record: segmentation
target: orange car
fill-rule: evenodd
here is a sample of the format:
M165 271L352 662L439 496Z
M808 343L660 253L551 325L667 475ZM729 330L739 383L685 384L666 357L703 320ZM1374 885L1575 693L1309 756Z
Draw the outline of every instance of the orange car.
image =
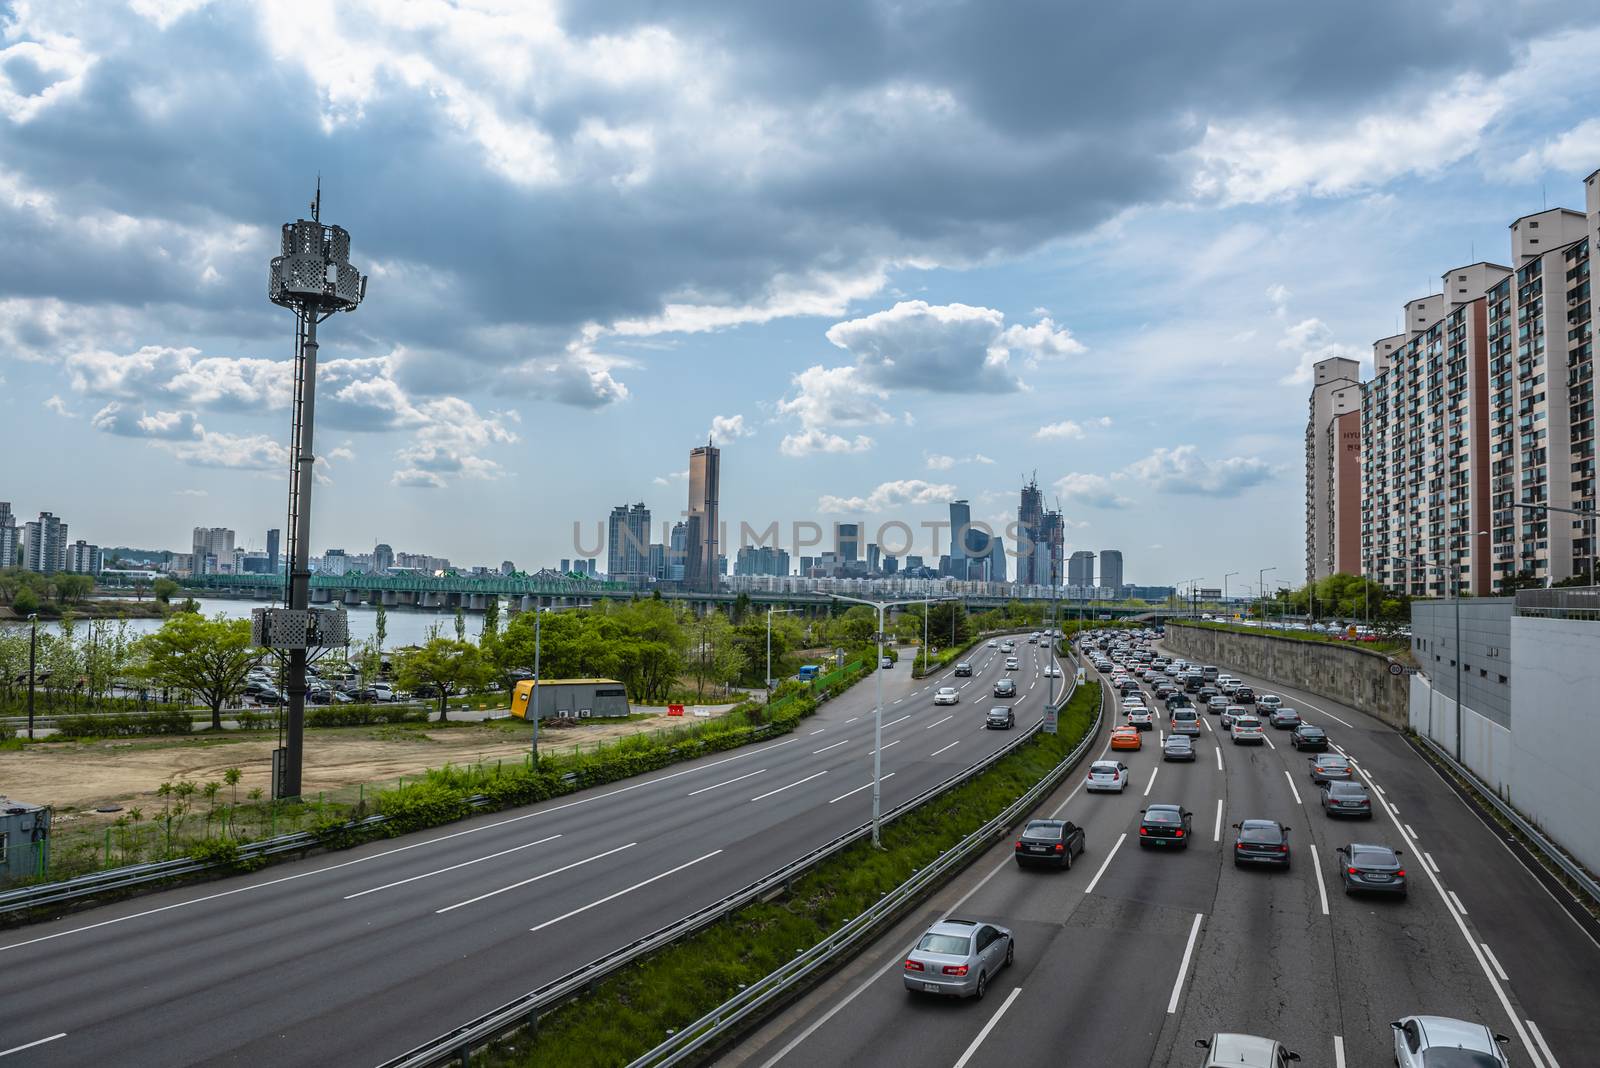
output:
M1114 728L1110 735L1110 749L1115 750L1125 749L1138 750L1142 748L1141 732L1135 727L1125 725Z

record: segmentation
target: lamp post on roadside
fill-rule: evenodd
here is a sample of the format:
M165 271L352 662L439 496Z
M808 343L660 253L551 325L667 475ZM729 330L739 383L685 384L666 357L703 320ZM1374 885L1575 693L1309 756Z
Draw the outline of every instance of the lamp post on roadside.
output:
M803 611L799 608L778 609L769 605L767 616L766 651L766 690L769 696L773 688L772 665L772 617L776 611L779 615Z
M1225 612L1227 612L1228 596L1227 597L1228 582L1228 578L1241 574L1237 571L1225 573L1223 580L1223 607Z
M883 699L883 679L882 668L884 640L884 614L886 609L893 606L919 603L923 599L912 599L896 601L877 601L833 593L835 599L864 605L877 609L877 627L875 636L878 660L875 666L877 676L874 718L873 776L872 787L872 841L875 848L881 847L881 742Z
M37 612L28 615L31 626L28 685L27 703L28 735L29 740L34 740L35 714L35 691L36 669L37 639Z
M1270 572L1278 569L1275 567L1269 567L1258 570L1258 596L1261 602L1262 623L1266 623L1266 596L1265 575Z
M542 635L541 631L542 615L546 612L554 612L582 606L541 606L536 603L534 607L535 617L535 652L534 675L529 714L532 720L532 737L530 751L530 765L536 769L538 761L539 713L541 681L541 657Z

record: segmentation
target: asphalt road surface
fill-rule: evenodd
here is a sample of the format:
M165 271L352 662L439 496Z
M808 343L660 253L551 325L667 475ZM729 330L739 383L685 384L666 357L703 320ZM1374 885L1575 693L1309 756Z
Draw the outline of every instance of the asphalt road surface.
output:
M720 898L870 818L875 680L868 679L827 704L792 735L528 807L486 815L435 830L269 868L251 875L163 892L0 933L0 973L6 977L8 1011L0 1029L0 1060L10 1065L370 1065L383 1061ZM1018 640L1019 671L1006 672L998 649L977 649L974 678L912 680L908 664L884 673L882 804L886 810L1004 745L1012 735L982 730L994 679L1009 674L1018 681L1018 728L1041 718L1048 684L1037 647ZM933 706L934 687L961 686L959 705Z
M1087 849L1069 871L1020 870L1006 840L849 965L721 1058L723 1066L880 1066L1197 1065L1204 1057L1192 1042L1221 1030L1277 1037L1312 1065L1364 1068L1392 1063L1391 1020L1418 1012L1478 1020L1507 1035L1512 1065L1594 1065L1590 1001L1600 986L1600 949L1592 925L1550 894L1485 822L1385 724L1334 702L1245 677L1259 693L1277 693L1354 759L1378 802L1372 820L1333 820L1322 813L1305 758L1288 744L1289 732L1267 729L1270 745L1236 747L1206 713L1194 764L1161 763L1159 740L1168 720L1146 690L1159 721L1140 751L1115 754L1134 771L1125 795L1083 794L1077 773L1033 814L1070 819L1087 829ZM906 992L900 973L904 954L929 924L945 915L998 922L1016 933L1016 962L996 978L982 1002L944 1000ZM1345 896L1338 881L1335 847L1353 841L1379 841L1403 849L1411 895L1404 901ZM1230 824L1248 818L1272 818L1291 826L1292 868L1286 872L1234 868ZM1193 844L1181 853L1138 848L1139 812L1149 803L1178 803L1193 811Z

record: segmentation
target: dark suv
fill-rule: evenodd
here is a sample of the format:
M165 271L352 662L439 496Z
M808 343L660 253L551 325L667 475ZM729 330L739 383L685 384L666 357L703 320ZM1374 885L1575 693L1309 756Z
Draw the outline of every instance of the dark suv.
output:
M1239 686L1229 698L1233 703L1246 704L1255 704L1255 695L1253 689L1247 686Z
M1014 698L1017 693L1016 682L1010 678L999 678L993 685L993 696L1003 698Z
M997 706L989 709L986 718L985 729L1002 729L1009 730L1013 728L1015 724L1014 711L1008 706Z
M956 664L953 674L958 677L970 677L973 673L972 665L967 662L960 662Z

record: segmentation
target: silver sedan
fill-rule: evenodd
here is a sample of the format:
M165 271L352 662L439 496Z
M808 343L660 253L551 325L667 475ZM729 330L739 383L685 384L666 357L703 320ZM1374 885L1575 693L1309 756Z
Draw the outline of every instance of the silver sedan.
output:
M1009 929L978 921L949 920L933 924L908 953L903 963L903 977L907 991L961 997L983 998L991 979L1014 960L1014 937Z

